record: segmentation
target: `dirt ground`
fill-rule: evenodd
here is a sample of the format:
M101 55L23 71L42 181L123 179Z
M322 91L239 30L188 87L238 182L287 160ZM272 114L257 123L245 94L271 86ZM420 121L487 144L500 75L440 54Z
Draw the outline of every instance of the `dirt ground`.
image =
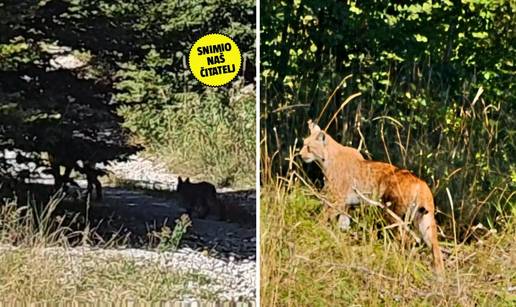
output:
M151 249L156 248L159 241L153 232L161 232L163 225L173 229L175 222L186 210L176 192L134 188L105 187L103 201L94 201L87 204L86 201L66 199L56 210L55 215L65 216L71 220L75 217L76 222L74 228L81 229L87 222L99 236L96 240L106 242L116 234L124 239L122 245L129 247ZM196 250L202 250L215 257L226 259L255 259L256 247L255 200L255 190L231 191L217 194L217 198L229 209L228 220L222 221L218 220L213 216L209 216L205 219L192 219L192 225L184 236L180 247L186 246Z
M95 234L88 238L92 245L106 243L116 236L116 246L132 248L149 249L158 248L159 238L152 233L160 233L164 226L173 229L178 218L186 212L185 205L181 203L179 195L171 189L157 189L136 187L131 185L104 187L103 200L86 202L83 198L78 199L71 196L66 197L53 213L57 219L64 218L62 225L69 226L72 231L80 231L85 229L87 224ZM221 221L213 216L209 216L204 219L192 219L192 225L184 236L179 247L189 247L195 250L205 251L208 255L222 259L232 259L236 260L245 259L255 260L256 256L256 194L254 190L236 191L227 190L223 191L218 190L217 195L219 202L225 205L227 212L227 220ZM39 183L28 186L17 186L12 190L5 186L1 194L5 196L6 189L10 195L16 190L18 206L22 206L30 198L31 205L35 203L40 210L46 205L46 201L51 194L52 185ZM78 236L71 240L72 244L82 241L82 237ZM83 193L86 183L78 181ZM38 195L33 197L27 197L29 189L32 195Z

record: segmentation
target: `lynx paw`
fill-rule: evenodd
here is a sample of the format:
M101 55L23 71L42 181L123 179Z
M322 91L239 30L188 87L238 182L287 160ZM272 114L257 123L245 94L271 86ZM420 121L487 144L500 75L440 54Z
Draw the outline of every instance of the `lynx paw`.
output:
M337 224L341 231L346 231L350 229L350 224L351 222L350 217L344 214L340 214L338 218Z

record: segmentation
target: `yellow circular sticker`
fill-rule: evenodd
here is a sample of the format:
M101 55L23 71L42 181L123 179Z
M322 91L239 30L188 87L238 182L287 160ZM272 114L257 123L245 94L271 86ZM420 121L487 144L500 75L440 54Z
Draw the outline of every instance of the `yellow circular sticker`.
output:
M226 84L233 80L237 75L240 69L242 60L240 50L234 41L230 38L222 34L209 34L198 39L192 47L189 54L189 63L190 69L194 76L202 83L209 86L221 86Z

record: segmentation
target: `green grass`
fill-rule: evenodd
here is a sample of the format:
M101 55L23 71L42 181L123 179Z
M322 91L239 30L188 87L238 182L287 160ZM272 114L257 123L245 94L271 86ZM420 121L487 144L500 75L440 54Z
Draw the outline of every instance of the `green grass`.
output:
M96 301L119 301L136 300L141 302L160 301L178 301L189 298L204 301L217 301L219 292L216 281L203 274L192 272L185 272L163 266L160 261L143 261L117 253L107 252L106 249L117 248L122 239L115 237L110 241L90 248L91 239L95 234L89 228L74 232L62 222L64 220L55 216L54 211L63 199L59 194L53 197L41 210L34 206L18 206L16 199L0 204L0 296L2 301L46 302L69 301L91 302ZM177 244L186 229L172 229L170 236L171 244ZM71 236L82 238L76 242L87 249L75 249L68 244ZM187 226L188 220L182 220L181 226Z
M68 249L62 249L50 251L50 249L26 247L0 252L0 296L3 300L12 301L88 301L106 301L135 300L147 302L152 301L171 301L191 297L201 300L216 300L218 294L212 291L209 286L213 281L201 274L174 272L152 263L141 264L129 259L120 257L116 258L96 255L89 253L85 256L70 256Z
M440 241L452 254L445 259L446 275L441 281L431 272L431 253L426 247L413 245L402 248L399 241L392 238L394 231L386 230L378 223L379 209L365 206L352 212L353 223L350 231L342 232L324 220L320 201L307 189L294 184L269 184L262 188L261 221L261 301L264 306L344 306L354 304L365 306L471 306L475 305L504 306L516 304L516 293L507 290L516 285L516 220L513 216L506 225L500 225L504 231L485 233L483 239L464 244Z
M194 177L199 180L207 180L219 186L231 186L237 188L254 186L256 175L255 163L256 151L255 136L256 96L255 89L250 86L245 86L240 82L235 82L230 89L219 90L215 89L207 89L205 93L201 94L190 93L177 95L175 103L170 102L164 109L157 109L151 106L122 108L121 112L125 119L125 125L141 138L146 148L146 153L164 163L171 172L184 176Z
M152 147L163 162L174 172L213 182L220 186L246 187L254 186L256 177L255 162L255 93L240 93L240 89L232 91L229 95L218 95L208 96L184 103L169 125L175 128L167 132L166 142L163 146L159 145Z

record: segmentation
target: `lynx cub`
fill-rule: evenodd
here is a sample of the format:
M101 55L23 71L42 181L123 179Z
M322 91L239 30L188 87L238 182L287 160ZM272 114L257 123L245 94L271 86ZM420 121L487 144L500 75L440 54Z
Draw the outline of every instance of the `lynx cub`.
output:
M178 182L177 191L186 205L188 213L191 217L204 219L210 214L212 214L221 220L225 219L223 207L218 201L215 186L207 182L191 183L188 177L184 182L180 176Z

